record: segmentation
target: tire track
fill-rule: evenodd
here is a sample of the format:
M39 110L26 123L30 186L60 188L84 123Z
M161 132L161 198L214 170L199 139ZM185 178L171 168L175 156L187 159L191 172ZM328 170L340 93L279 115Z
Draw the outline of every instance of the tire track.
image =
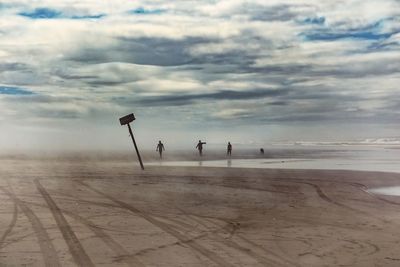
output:
M62 209L60 209L61 212L81 223L85 225L99 238L111 249L117 254L117 257L121 258L124 262L130 266L145 266L144 264L135 258L122 246L107 234L105 232L103 229L97 226L92 222L75 213ZM43 207L43 205L35 203L29 203L30 205L34 205Z
M308 182L305 182L304 179L287 179L287 181L285 182L292 183L297 183L309 185L315 189L319 197L324 200L332 204L357 212L361 214L367 215L374 218L384 222L386 222L386 221L369 213L338 202L332 199L324 193L320 187L316 184ZM383 198L368 191L368 187L363 184L359 183L349 182L341 182L329 181L331 183L345 184L358 189L374 198L390 204L396 205L400 205L400 203ZM313 179L313 181L323 182L327 182L328 181L321 180ZM272 179L275 180L277 179Z
M8 227L1 237L0 240L0 251L3 246L3 244L6 238L11 232L15 225L17 221L18 213L18 206L16 202L11 198L9 197L12 202L14 207L13 206L14 211L13 212L13 216L11 221ZM6 181L12 193L14 193L10 182L8 178L6 178Z
M280 265L283 266L293 265L294 266L299 266L294 263L288 260L273 252L268 250L253 242L239 235L235 234L241 225L233 222L229 222L225 227L219 228L215 236L211 237L214 240L222 243L231 248L233 248L244 253L266 266L272 266L270 265L276 266ZM260 254L253 250L243 246L232 240L233 238L241 240L251 245L255 248L259 249L263 252ZM194 215L187 214L187 216L207 229L208 227L204 222L199 219ZM219 231L225 231L230 236L227 238L221 237L218 232ZM214 221L208 220L207 221L214 225L218 227L218 225ZM264 254L269 254L267 255L273 258L267 258ZM184 213L186 211L180 210Z
M392 201L379 196L379 195L373 193L369 191L368 192L368 187L362 184L358 183L354 183L350 185L352 185L358 189L372 197L372 198L377 199L384 202L395 205L399 206L400 204L399 202Z
M161 249L173 246L178 245L186 244L193 241L201 239L207 236L213 232L207 232L188 239L184 243L178 240L178 241L169 244L161 245L156 247L148 248L143 249L133 254L133 256L139 255L143 255L149 252L151 252Z
M292 183L296 183L305 184L310 186L313 187L320 198L327 202L340 207L356 212L366 215L370 216L370 214L366 212L362 211L336 201L332 199L326 194L323 191L320 187L319 185L313 183L301 181L291 181Z
M46 230L40 220L28 206L24 204L24 202L17 198L15 194L0 186L0 189L12 199L19 206L21 210L27 217L30 222L35 233L37 237L40 248L42 252L45 266L52 267L56 267L61 266L59 262L58 254Z
M318 185L312 183L306 182L295 182L309 185L315 188L316 191L320 198L332 204L354 212L356 212L375 219L381 222L386 223L388 222L384 219L380 217L375 216L375 215L365 211L358 209L352 207L341 203L334 200L327 196Z
M217 254L201 245L194 240L190 240L179 232L160 221L153 217L122 201L118 200L113 197L106 194L96 189L81 181L74 181L86 187L90 190L116 203L121 207L128 210L137 215L138 215L150 223L167 233L173 236L180 241L180 243L187 245L195 251L201 254L212 261L218 265L223 266L234 266L223 259Z
M204 237L208 238L228 247L236 250L241 252L245 254L254 260L266 266L287 266L289 262L290 264L295 265L291 262L280 257L272 252L268 251L264 249L262 254L259 254L233 241L232 238L236 231L239 227L239 224L224 221L225 225L222 227L214 222L210 222L217 227L215 228L211 228L203 221L199 219L194 215L190 215L183 210L176 207L182 214L207 230L204 235ZM185 223L180 221L180 220L163 217L164 220L172 222L179 225L182 230L188 232L193 230L193 226L192 224ZM231 235L227 238L220 236L220 232L225 232ZM263 254L268 254L273 258L268 258ZM188 230L190 226L192 229Z
M227 247L232 248L245 254L246 254L258 262L266 266L272 266L270 265L276 266L281 265L285 266L290 265L297 266L294 262L289 261L274 253L263 248L261 254L256 253L249 249L238 244L238 243L231 240L227 240L220 236L216 232L216 236L212 237L207 236L207 237L224 245ZM265 192L274 193L284 193L288 194L288 192L278 191L280 190L274 190L254 188L242 188L239 186L225 184L223 185L214 183L206 185L218 186L230 188L252 190L261 191ZM228 232L233 235L236 229L235 227L232 227L231 231ZM182 210L178 209L182 212L183 215L188 216L188 214ZM265 253L269 254L270 258L264 256ZM171 228L171 225L164 223L167 227ZM166 219L172 222L175 220ZM187 231L187 228L183 228L184 231ZM205 183L195 183L200 184L205 185ZM84 184L83 182L77 181L82 184ZM248 244L249 242L244 241ZM167 218L163 217L165 219ZM199 221L196 222L199 223Z
M240 235L236 235L236 238L238 238L249 244L255 248L265 252L271 254L285 262L284 266L286 266L289 264L291 264L293 266L301 266L301 265L286 258L284 258L278 254L265 249L264 247L251 240ZM287 256L287 252L281 249L285 256ZM278 242L276 238L273 238L274 242ZM296 241L298 241L297 239ZM301 240L300 242L302 242Z
M18 206L16 202L10 197L13 203L13 216L10 223L7 228L4 232L2 236L0 238L0 251L3 247L3 245L6 238L11 232L15 225L17 221L18 213Z
M93 267L95 266L85 251L80 242L73 231L59 208L44 188L36 178L34 182L38 190L46 202L65 240L72 255L74 260L78 266L87 267Z
M36 235L34 231L32 231L32 233L21 236L17 238L15 238L5 243L4 242L3 248L7 247L8 246L23 240L24 239L31 236Z
M297 181L288 181L288 182L304 184L311 186L314 188L320 198L327 202L352 211L374 218L379 221L386 223L386 222L383 218L377 217L372 214L349 206L336 201L332 199L324 193L322 189L316 184L308 182L301 181L295 180ZM355 187L377 199L387 202L391 204L400 205L400 203L393 202L389 200L383 199L382 199L378 196L373 195L371 192L367 191L367 187L365 185L358 183L342 182L345 184ZM378 245L368 242L363 242L373 248L373 251L369 254L367 255L371 255L376 253L380 251L380 249Z
M46 191L50 194L57 195L52 198L58 200L71 201L78 202L84 204L94 205L103 207L108 208L116 208L120 209L120 206L110 203L98 202L90 200L85 200L75 195L71 195L61 191L62 190L48 190ZM60 197L60 196L64 196L65 197Z
M380 250L379 246L378 246L375 244L367 241L363 242L369 245L369 246L373 248L373 250L369 253L367 254L368 256L371 255L378 253Z

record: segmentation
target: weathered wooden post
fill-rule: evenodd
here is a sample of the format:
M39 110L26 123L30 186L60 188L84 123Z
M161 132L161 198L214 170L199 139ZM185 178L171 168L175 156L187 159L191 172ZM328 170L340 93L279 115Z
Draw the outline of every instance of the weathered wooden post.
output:
M142 160L138 149L130 126L130 123L135 120L135 117L133 113L130 114L125 116L119 119L121 125L127 125L129 130L130 135L132 139L136 151L141 167L143 171L144 169L144 168Z

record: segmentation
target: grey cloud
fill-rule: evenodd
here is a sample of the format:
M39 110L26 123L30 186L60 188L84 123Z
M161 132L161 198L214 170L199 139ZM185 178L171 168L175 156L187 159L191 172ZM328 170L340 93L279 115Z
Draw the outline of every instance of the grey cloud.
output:
M364 62L351 62L344 64L339 62L335 64L333 61L331 65L319 65L318 63L312 64L285 64L269 65L261 67L246 66L236 69L241 73L277 74L282 75L296 77L301 80L306 79L303 77L325 77L332 76L338 78L357 78L371 76L385 75L398 73L400 68L400 64L397 58L391 59L378 59L367 64Z
M81 49L67 59L83 63L89 63L93 64L119 62L166 67L178 67L178 70L192 71L192 75L201 81L206 81L214 76L233 73L265 76L265 80L276 79L275 75L280 75L282 81L287 77L292 77L298 80L316 77L357 78L361 77L392 74L398 72L399 64L395 59L391 60L385 59L376 61L371 64L359 63L343 64L334 62L330 65L318 65L318 61L310 64L299 64L294 62L290 64L274 64L273 60L270 65L255 68L254 61L260 56L253 51L230 50L217 53L194 55L188 53L191 47L212 43L217 45L220 40L215 39L190 37L180 40L176 40L165 38L119 38L117 46L98 49ZM110 86L123 84L132 81L124 79L110 80L94 77L81 77L76 77L83 80L88 86ZM238 44L248 42L264 42L256 38L256 33L249 32L242 36L233 37L233 41ZM365 52L360 54L368 54L369 50Z
M293 6L282 4L283 5L268 6L268 7L260 5L254 4L247 4L243 6L242 11L247 12L252 20L265 21L286 21L293 20L300 15L297 13L292 11Z
M217 22L221 21L228 30L233 28L239 32L228 37L210 37L188 30L187 26L201 19L208 20L207 14L202 18L196 17L194 21L190 21L192 13L183 11L176 13L171 8L171 20L167 25L173 27L179 25L185 32L180 39L168 38L168 34L158 33L151 37L117 37L110 43L110 29L100 25L96 32L98 40L105 38L107 42L99 42L92 47L89 42L80 43L72 33L71 41L74 45L60 51L50 46L25 48L20 52L18 48L10 49L19 58L24 58L24 54L34 56L35 64L29 66L22 62L0 64L0 78L12 84L41 85L34 87L50 95L25 96L22 105L17 98L7 97L6 102L18 109L28 103L34 107L26 108L32 115L49 118L77 118L100 113L100 109L108 104L114 109L155 107L147 110L149 118L163 109L178 107L181 113L199 112L204 119L210 114L208 107L216 103L228 108L234 105L243 105L243 111L236 114L248 123L289 122L338 120L364 120L378 118L394 119L399 103L378 99L388 105L382 108L373 106L370 110L362 108L378 98L370 92L376 89L389 91L385 96L390 99L396 98L384 81L386 75L396 75L400 68L400 62L396 56L341 62L335 56L342 58L344 53L348 53L350 57L356 55L368 55L372 52L397 51L399 47L395 41L382 40L359 43L368 49L360 51L359 45L344 44L345 48L330 46L333 51L318 51L314 54L305 53L303 58L301 49L309 49L300 36L301 32L321 25L299 25L298 20L313 16L313 12L320 7L323 15L325 6L300 6L285 4L267 7L247 2L219 17L211 17ZM293 34L293 39L289 38L287 42L272 36L275 25L284 25L289 28L284 34ZM118 62L148 66L152 71L144 70L145 66L112 69L112 65ZM362 80L371 76L381 80L382 88L374 88ZM174 80L187 79L192 88L174 88ZM254 65L256 60L271 57L270 65ZM292 61L290 56L283 58L287 49L295 52ZM90 107L90 102L99 102L99 110ZM43 62L39 60L49 48L50 53ZM151 21L147 20L143 27L151 27ZM196 49L208 45L216 49ZM214 27L205 23L203 31L207 33L207 27ZM150 87L162 83L163 89ZM354 90L354 86L363 87L363 91ZM261 32L270 26L271 33ZM274 53L283 55L278 59L273 57ZM165 94L156 96L148 95L156 92ZM325 55L331 62L323 62ZM122 15L118 19L126 24ZM100 86L106 86L105 90L99 90ZM113 27L120 27L116 21ZM288 64L279 63L281 59ZM58 52L64 56L58 58Z
M87 75L71 74L56 72L55 75L63 79L70 80L82 80L93 79L97 79L100 77L93 75Z
M87 81L87 85L88 84L95 87L104 86L113 86L120 85L128 83L127 81L108 81L100 79L95 80Z
M290 94L285 98L288 100L328 100L336 102L339 101L351 102L352 101L360 101L368 99L361 95L348 93L347 90L338 88L331 88L323 86L311 86L309 87L293 87ZM345 94L341 93L345 91Z
M198 56L190 54L190 48L200 45L221 43L222 40L199 37L188 37L181 40L177 40L165 38L117 38L118 44L111 47L97 48L98 49L88 48L83 48L66 58L71 61L94 64L117 62L122 62L143 65L164 66L162 67L177 66L184 66L191 69L201 69L201 65L205 64L224 65L228 65L240 67L245 67L253 63L257 56L242 50L234 50L218 53L203 54ZM257 42L261 41L249 33L244 36L234 38L232 41L239 44L242 42Z
M0 72L9 71L21 71L26 70L28 69L28 65L22 63L16 62L14 63L0 63Z
M22 102L25 103L37 104L60 103L58 104L66 103L70 103L76 101L82 101L85 99L84 98L77 96L70 97L62 96L53 96L40 94L36 94L34 95L28 95L23 97L25 98L22 99L18 97L14 96L11 96L7 97L7 102L17 104Z
M74 54L69 56L69 60L94 64L98 63L117 62L135 63L134 64L162 66L176 66L190 64L193 60L187 52L187 49L191 46L197 44L206 43L210 41L209 39L199 38L188 38L181 40L176 40L164 38L118 38L118 45L111 47L106 47L102 49L97 49L85 48L80 50Z
M75 110L66 109L62 109L42 108L37 108L35 111L35 115L41 118L63 119L76 119L82 117L82 113Z
M64 80L67 84L76 83L79 85L84 85L89 87L93 87L114 86L121 85L139 80L138 76L133 74L129 75L126 70L122 69L114 68L112 65L100 70L98 69L85 70L85 74L79 74L79 64L76 68L70 67L69 68L52 70L52 75Z
M216 92L199 94L171 95L158 96L148 97L139 97L134 99L116 98L115 100L119 103L123 105L137 104L141 105L156 106L167 106L188 105L201 100L209 101L222 100L243 100L256 99L268 97L275 97L284 95L288 94L289 91L285 89L278 90L270 89L258 89L256 90L239 91L227 90L221 90Z
M229 13L224 12L221 16L226 18L237 15L240 16L247 16L250 20L257 21L287 21L294 20L300 16L304 16L311 13L314 9L313 5L301 4L296 4L292 5L288 4L264 5L247 1L240 4L229 10ZM303 11L298 11L301 9Z
M268 105L279 106L286 106L290 104L290 101L272 101L274 102L269 102Z
M17 96L10 96L4 97L0 100L7 100L4 104L6 108L15 110L16 112L12 115L16 120L35 119L39 118L42 119L59 119L63 120L80 119L107 120L111 116L109 107L107 102L97 101L93 102L92 97L68 96L55 96L38 94L36 95L27 95L22 98ZM29 117L25 115L29 113Z
M216 116L215 119L232 120L240 120L240 123L287 123L310 122L322 121L329 122L350 121L365 120L366 117L370 118L377 117L377 109L373 112L365 110L361 107L365 101L370 100L366 97L361 97L356 94L343 94L339 91L323 87L321 88L316 87L312 89L308 88L290 88L287 94L277 95L270 99L266 98L251 99L239 101L234 105L244 116ZM224 101L225 105L219 107L223 110L224 108L228 109L232 108L228 101Z

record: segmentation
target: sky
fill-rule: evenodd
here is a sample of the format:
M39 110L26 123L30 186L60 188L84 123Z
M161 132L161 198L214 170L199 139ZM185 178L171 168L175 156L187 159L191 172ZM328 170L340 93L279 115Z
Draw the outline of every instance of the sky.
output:
M199 138L215 145L230 141L235 144L254 145L291 140L348 140L379 137L400 137L400 1L396 0L278 0L149 1L41 0L29 1L0 1L0 150L25 149L123 149L131 146L127 129L119 125L118 118L133 112L137 119L132 125L139 146L151 149L160 138L167 148L193 147Z

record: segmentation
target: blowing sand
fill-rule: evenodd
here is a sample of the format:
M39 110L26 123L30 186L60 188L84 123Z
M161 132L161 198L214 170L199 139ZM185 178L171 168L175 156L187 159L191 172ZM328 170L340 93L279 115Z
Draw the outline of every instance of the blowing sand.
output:
M0 266L353 266L400 266L400 197L376 195L367 192L368 188L400 185L400 174L344 171L239 169L217 168L149 167L143 172L126 162L116 161L106 161L2 159L0 166Z

